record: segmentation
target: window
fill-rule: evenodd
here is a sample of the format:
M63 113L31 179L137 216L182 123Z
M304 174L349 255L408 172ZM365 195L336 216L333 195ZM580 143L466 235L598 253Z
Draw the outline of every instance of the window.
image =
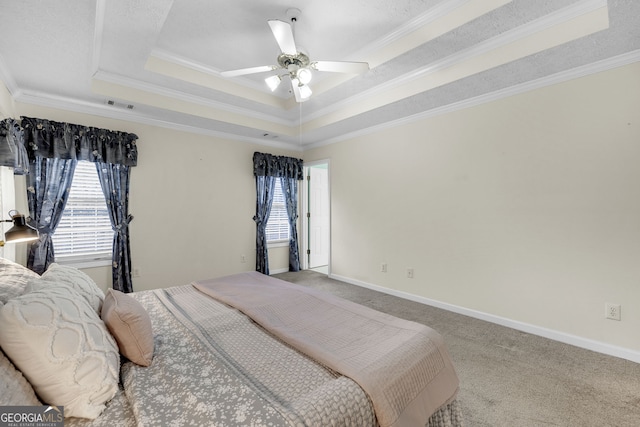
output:
M68 264L86 264L101 265L111 263L111 257L113 241L113 233L107 208L94 163L86 161L79 161L76 167L68 200L59 225L52 237L55 252L56 262Z
M266 229L266 239L268 243L277 242L289 241L290 237L290 228L282 186L282 180L278 178L275 185L275 189L272 206Z

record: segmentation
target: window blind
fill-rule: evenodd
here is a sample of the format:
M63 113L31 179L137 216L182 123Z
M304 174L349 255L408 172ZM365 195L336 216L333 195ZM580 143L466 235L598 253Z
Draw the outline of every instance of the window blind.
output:
M97 174L95 164L87 161L79 161L76 167L68 200L59 225L52 237L54 245L56 259L79 261L110 259L113 245L113 233L105 200Z
M286 209L285 199L283 194L281 181L279 178L276 183L273 200L272 207L266 228L266 238L268 242L290 240L290 229L288 215Z

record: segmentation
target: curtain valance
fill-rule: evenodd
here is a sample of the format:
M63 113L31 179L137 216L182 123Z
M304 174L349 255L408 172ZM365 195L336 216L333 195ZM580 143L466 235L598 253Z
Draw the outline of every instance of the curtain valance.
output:
M136 145L137 135L130 133L109 130L36 118L21 117L21 123L24 133L24 145L31 161L36 157L83 160L130 166L137 166L137 149Z
M268 176L277 177L300 180L304 180L303 164L303 160L284 156L277 156L265 153L255 152L253 156L254 176Z
M24 141L23 137L24 133L22 127L13 119L0 120L0 166L6 166L14 168L14 174L22 175L28 172L29 164L27 152L24 145Z

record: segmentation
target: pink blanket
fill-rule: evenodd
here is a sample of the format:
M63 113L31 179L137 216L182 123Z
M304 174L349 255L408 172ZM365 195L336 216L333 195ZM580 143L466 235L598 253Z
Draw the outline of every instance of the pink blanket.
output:
M276 336L319 362L357 382L371 398L380 427L424 426L429 418L438 408L454 399L458 389L458 379L441 336L432 329L420 324L397 318L313 289L306 288L254 272L248 272L220 278L195 282L194 286L202 292L238 309Z

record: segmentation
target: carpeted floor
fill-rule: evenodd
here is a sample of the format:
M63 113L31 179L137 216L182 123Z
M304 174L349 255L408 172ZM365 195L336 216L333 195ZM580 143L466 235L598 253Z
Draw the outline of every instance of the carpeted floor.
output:
M450 351L461 383L459 397L462 407L466 427L574 426L578 427L595 426L640 427L640 364L582 349L393 296L330 279L325 275L310 270L296 273L283 273L274 276L287 281L324 290L344 298L399 317L428 325L443 335Z

